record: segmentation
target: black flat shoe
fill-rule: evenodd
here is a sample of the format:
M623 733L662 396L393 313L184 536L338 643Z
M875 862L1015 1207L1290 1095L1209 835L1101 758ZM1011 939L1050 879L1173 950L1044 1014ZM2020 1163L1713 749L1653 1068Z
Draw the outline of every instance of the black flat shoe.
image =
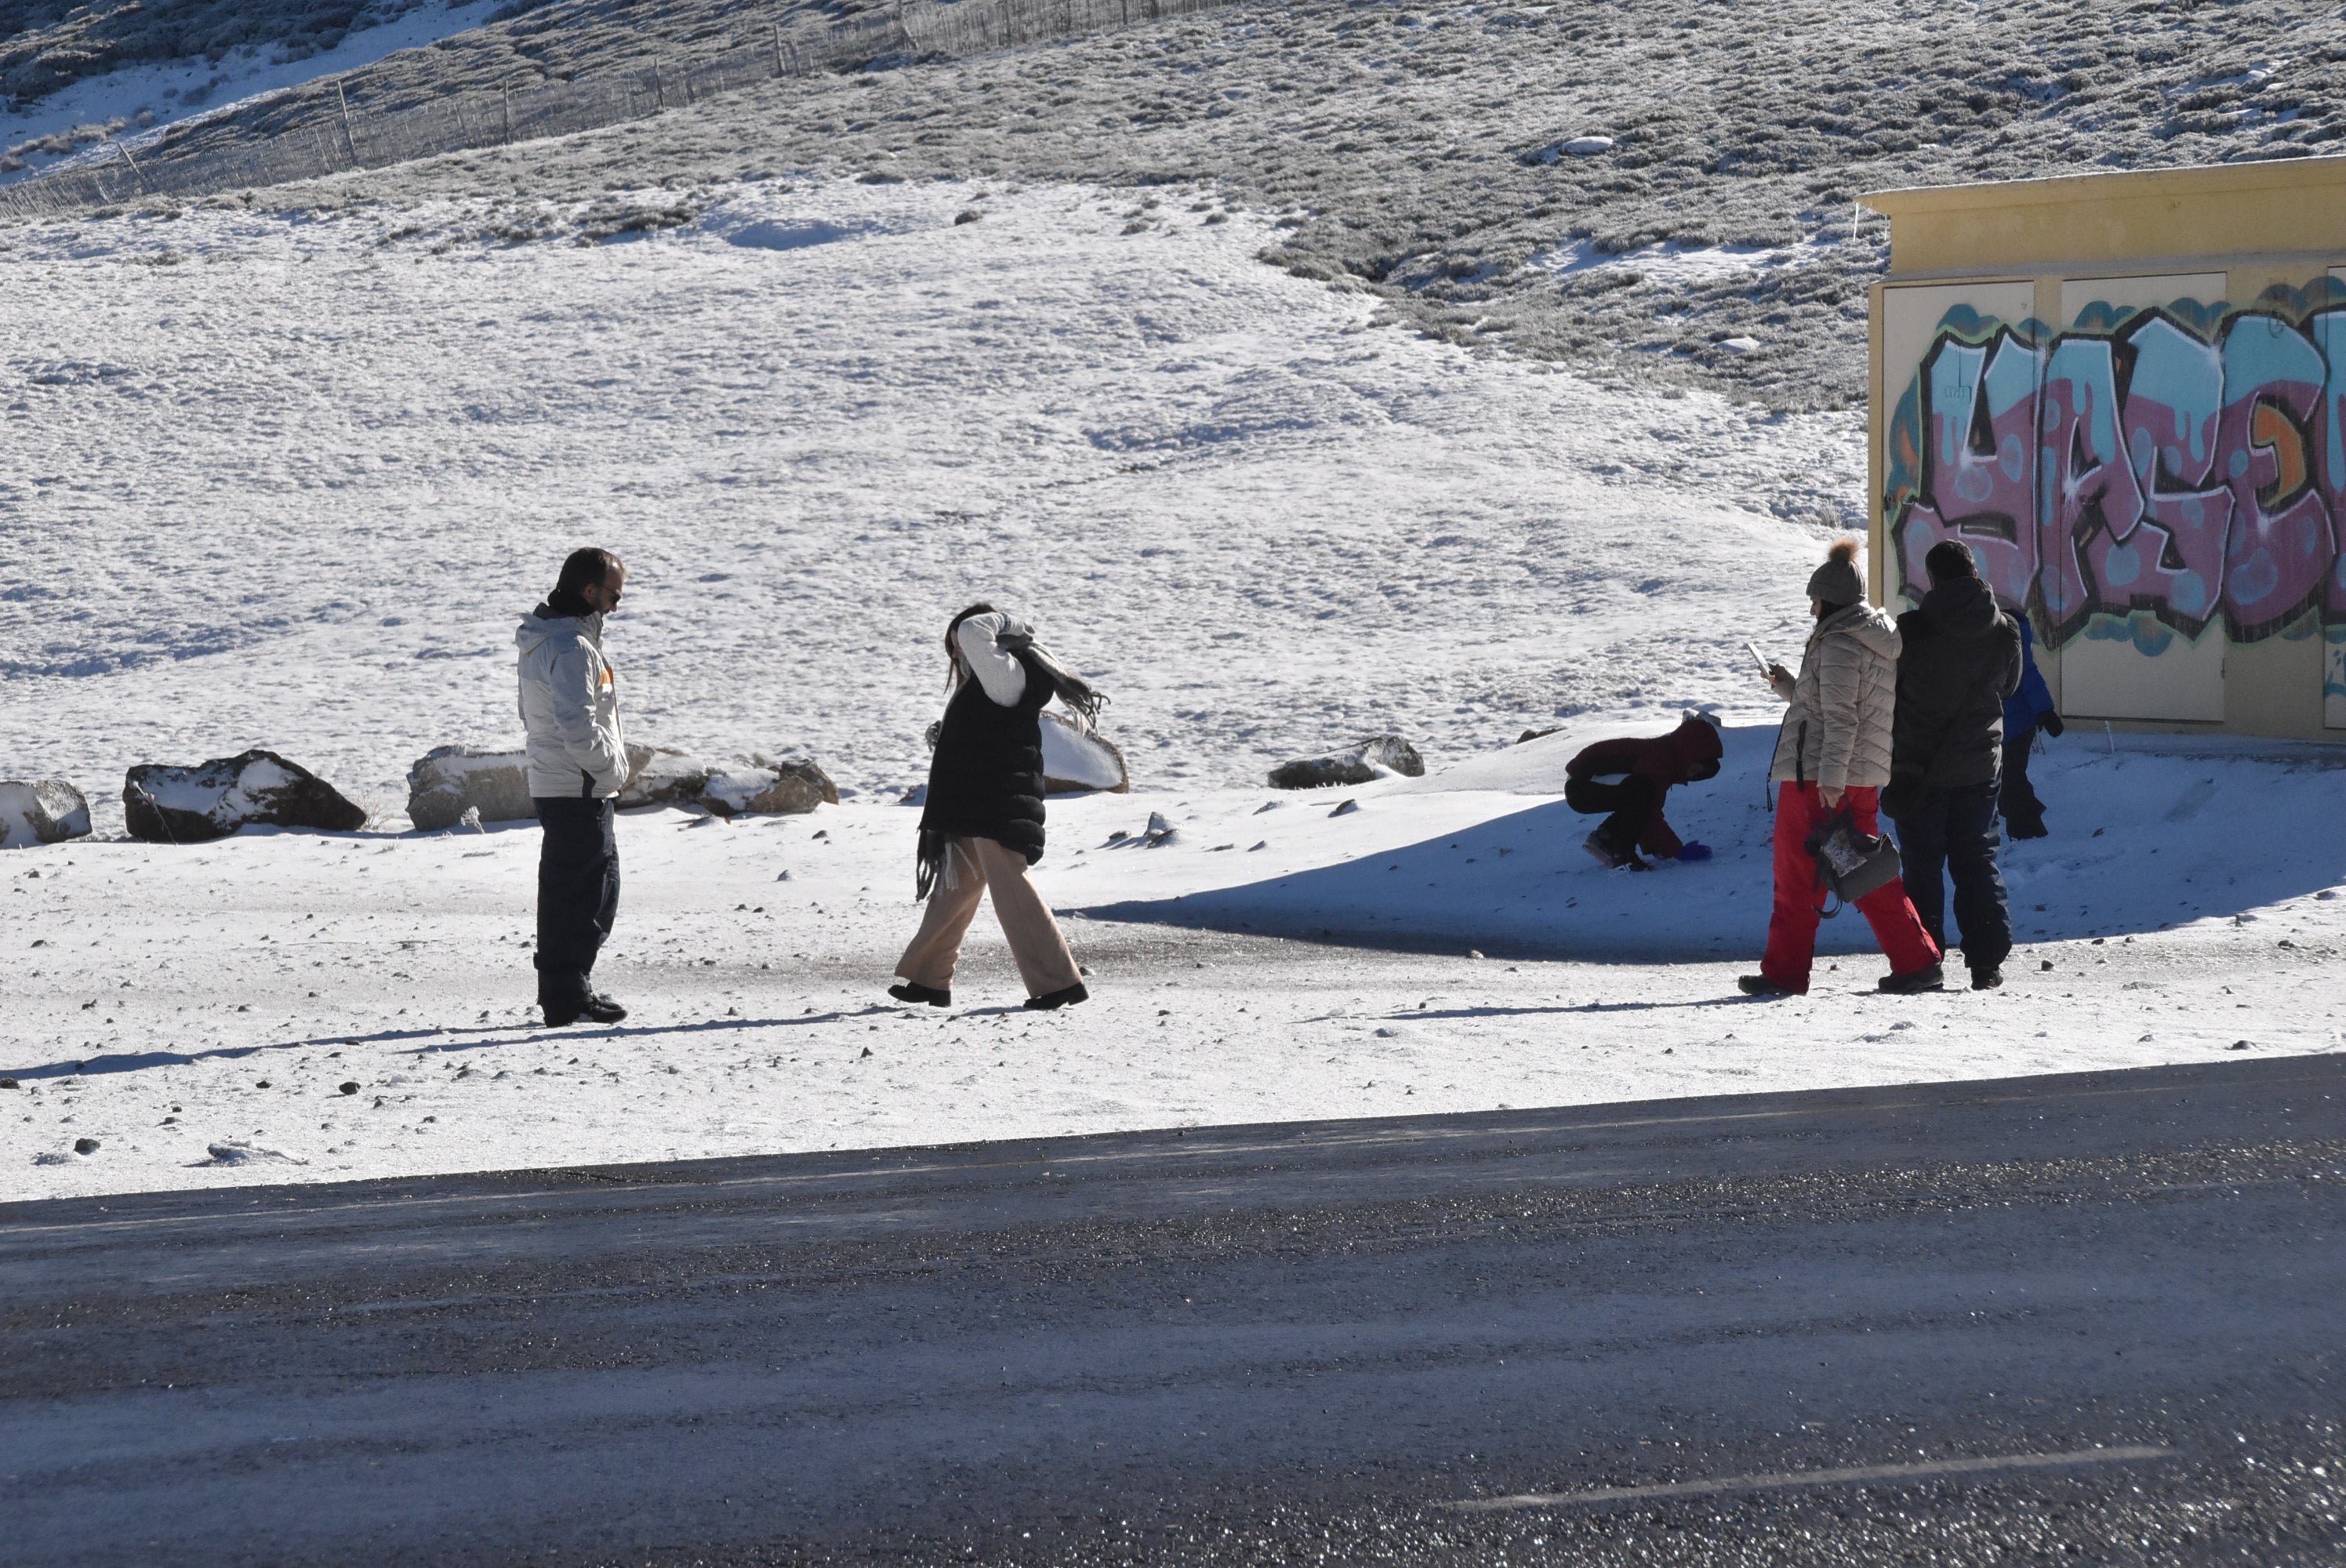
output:
M1088 992L1085 985L1078 983L1071 986L1051 993L1027 998L1023 1005L1029 1010L1050 1011L1088 1000Z
M951 1005L951 991L933 988L907 981L888 986L888 993L898 1000L909 1003L925 1003L933 1006L943 1007Z

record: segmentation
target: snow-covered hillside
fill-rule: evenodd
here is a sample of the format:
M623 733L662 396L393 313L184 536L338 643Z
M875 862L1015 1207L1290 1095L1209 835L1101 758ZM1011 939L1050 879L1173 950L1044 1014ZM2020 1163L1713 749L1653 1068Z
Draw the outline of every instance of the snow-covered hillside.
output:
M0 524L20 568L0 604L9 768L62 773L107 799L132 761L194 761L265 744L314 768L386 816L403 809L406 766L435 745L513 739L512 631L570 547L605 542L631 561L629 604L610 634L638 736L722 757L803 748L855 789L908 788L926 767L920 736L941 697L936 637L952 611L980 596L1016 605L1114 695L1107 720L1142 784L1248 782L1276 760L1387 728L1456 758L1582 710L1757 706L1742 638L1792 639L1821 514L1858 494L1862 457L1851 415L1774 416L1708 395L1606 392L1543 365L1492 360L1366 324L1373 306L1255 262L1272 228L1200 192L1165 189L1143 202L1086 188L766 182L681 207L656 192L600 207L536 209L542 242L482 241L492 217L463 207L310 222L214 213L22 230L0 260L0 367L15 385L0 416L16 465L0 473ZM696 213L685 225L628 244L579 247L578 226Z
M1587 374L1708 381L1780 407L1845 406L1862 396L1865 282L1881 263L1882 225L1854 209L1859 192L1888 187L2323 154L2346 132L2346 18L2288 0L2144 6L2127 0L1991 0L1953 6L1919 0L1608 0L1568 5L1304 0L1277 6L1246 4L1048 46L780 80L588 135L475 151L267 195L264 206L454 197L583 202L616 187L721 185L763 170L913 179L1077 182L1140 192L1166 184L1213 188L1241 207L1287 219L1271 258L1314 277L1352 279L1400 321L1465 344L1572 363ZM356 113L640 69L650 54L679 63L752 43L766 21L790 27L861 5L748 11L719 0L574 0L390 59L352 86ZM301 139L340 113L322 83L247 126L219 125L189 144L194 154L280 125Z
M170 15L185 7L76 6L61 18L7 36L0 11L0 184L27 178L76 158L118 157L107 142L123 139L135 149L172 126L207 116L234 115L246 100L359 67L477 26L500 9L501 0L391 0L355 15L350 7L301 5L215 6L202 25Z

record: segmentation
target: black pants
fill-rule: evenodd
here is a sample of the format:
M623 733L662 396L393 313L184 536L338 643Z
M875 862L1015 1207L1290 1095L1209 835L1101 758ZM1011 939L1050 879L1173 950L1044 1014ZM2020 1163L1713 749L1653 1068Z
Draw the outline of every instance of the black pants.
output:
M2001 840L1996 822L1997 784L1987 784L1924 791L1913 809L1895 821L1906 891L1927 932L1944 952L1945 881L1952 879L1955 918L1965 964L1974 972L2001 967L2013 944L2006 894L1997 860Z
M2026 771L2035 731L2032 730L2015 738L2008 738L2004 742L2002 781L1998 809L2014 838L2032 838L2047 836L2044 821L2045 806L2033 789Z
M579 798L536 798L535 802L543 830L538 881L537 945L535 958L540 1003L575 1005L590 995L589 977L600 948L614 925L621 877L615 832L615 801Z
M1652 779L1632 773L1613 783L1591 779L1567 779L1566 799L1570 809L1582 815L1609 813L1594 836L1623 851L1631 850L1645 835L1657 800L1657 789Z

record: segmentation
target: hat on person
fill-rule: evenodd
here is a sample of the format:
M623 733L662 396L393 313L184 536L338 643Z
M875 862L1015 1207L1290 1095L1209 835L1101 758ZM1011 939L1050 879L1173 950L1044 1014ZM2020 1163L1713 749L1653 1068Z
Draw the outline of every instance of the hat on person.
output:
M1863 585L1854 563L1859 545L1854 538L1843 538L1831 545L1827 559L1811 575L1806 587L1810 598L1836 608L1860 603L1865 596Z
M1971 548L1962 542L1951 539L1942 541L1930 548L1925 556L1925 568L1930 580L1934 584L1977 576L1976 559Z

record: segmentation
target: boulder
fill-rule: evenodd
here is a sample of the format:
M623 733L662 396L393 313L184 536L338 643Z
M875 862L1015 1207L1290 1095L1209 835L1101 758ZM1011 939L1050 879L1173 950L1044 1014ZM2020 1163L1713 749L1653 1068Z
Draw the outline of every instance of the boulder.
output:
M698 806L717 815L804 813L841 800L837 786L817 764L802 760L778 761L758 754L749 765L712 765L672 748L628 747L633 771L617 801L622 809L663 805Z
M1130 783L1124 756L1117 746L1096 733L1083 734L1073 722L1054 712L1041 713L1046 794L1060 794L1091 791L1129 793Z
M53 843L91 833L88 801L75 786L58 779L0 782L0 848L21 848Z
M705 788L712 771L710 766L673 748L629 745L627 748L631 767L630 777L617 799L621 809L668 804L695 803Z
M1425 772L1421 756L1410 743L1394 735L1368 738L1347 750L1318 758L1288 761L1272 769L1268 777L1270 787L1285 789L1357 785L1395 775L1420 777Z
M142 763L128 769L124 789L127 830L140 840L187 843L222 838L249 824L352 832L366 825L367 813L307 769L270 751L255 748L233 758L211 760L192 768Z
M840 798L836 785L818 765L805 760L776 762L760 756L750 767L710 769L697 801L717 815L758 814L801 814L813 811L819 804L838 804Z
M444 745L414 762L409 770L409 816L417 830L436 831L463 823L467 809L475 810L480 822L533 820L536 813L527 780L525 753L519 751L490 751Z

